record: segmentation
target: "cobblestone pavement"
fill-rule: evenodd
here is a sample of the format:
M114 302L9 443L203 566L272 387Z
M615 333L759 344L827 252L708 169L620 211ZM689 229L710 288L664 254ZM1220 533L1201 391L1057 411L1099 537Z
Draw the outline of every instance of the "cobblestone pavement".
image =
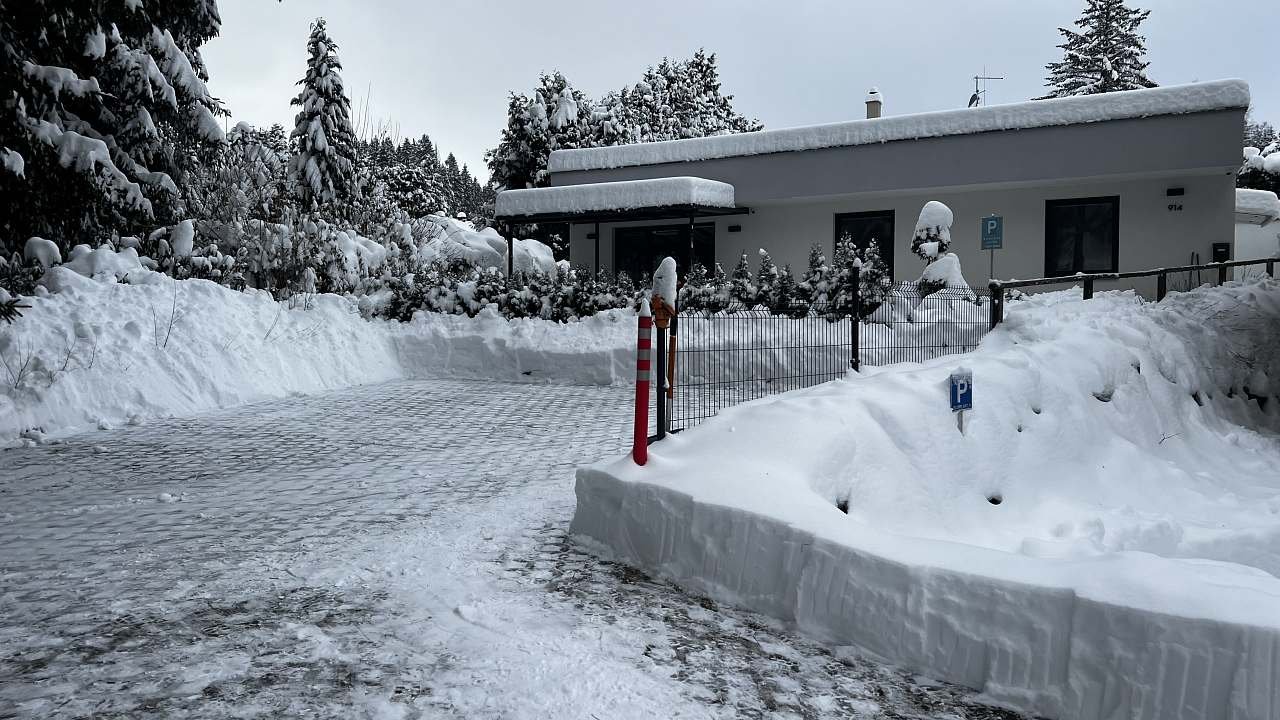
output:
M1014 718L975 702L970 695L801 638L767 618L719 606L587 553L565 535L573 509L572 467L624 449L626 390L431 380L370 386L74 437L60 444L0 451L0 717L136 718L141 717L735 717Z

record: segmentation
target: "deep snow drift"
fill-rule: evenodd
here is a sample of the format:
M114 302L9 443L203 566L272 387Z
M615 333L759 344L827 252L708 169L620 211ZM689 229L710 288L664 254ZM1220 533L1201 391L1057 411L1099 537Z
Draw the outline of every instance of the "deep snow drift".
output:
M1276 718L1280 712L1280 421L1280 283L1270 280L1178 294L1152 305L1129 293L1110 293L1082 302L1077 291L1044 295L1009 305L1009 320L970 354L876 369L849 379L748 403L651 447L645 468L622 459L579 469L574 531L602 543L623 559L701 592L780 617L828 640L851 644L934 676L979 688L998 701L1049 717ZM947 402L947 376L961 365L974 373L975 403L961 435Z
M536 319L509 321L490 311L473 318L420 312L411 323L362 319L354 299L331 295L300 295L278 302L262 291L237 292L207 280L176 280L145 268L131 249L119 252L96 249L49 271L37 296L22 298L29 307L13 326L0 323L0 445L25 434L28 443L80 429L140 422L151 417L183 415L265 399L407 377L446 376L533 382L608 384L630 381L627 369L634 366L634 313L613 310L578 323L562 324Z

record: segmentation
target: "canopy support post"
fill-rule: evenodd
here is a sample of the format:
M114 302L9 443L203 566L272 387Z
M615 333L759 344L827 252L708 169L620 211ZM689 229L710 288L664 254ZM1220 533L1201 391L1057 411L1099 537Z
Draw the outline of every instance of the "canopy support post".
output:
M600 267L600 224L598 220L594 224L594 249L592 275L593 280L598 280L598 274Z

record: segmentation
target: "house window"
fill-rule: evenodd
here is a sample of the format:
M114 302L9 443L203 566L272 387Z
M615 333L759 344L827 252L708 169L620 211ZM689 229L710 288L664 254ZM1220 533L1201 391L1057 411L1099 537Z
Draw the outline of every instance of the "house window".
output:
M690 228L689 224L639 227L620 227L614 229L614 272L625 272L635 281L652 275L663 258L670 256L674 258L682 276L692 262L697 262L710 269L714 267L715 260L714 223L701 223L694 226L692 243L690 239Z
M1053 277L1071 275L1077 273L1118 272L1119 238L1119 196L1046 201L1045 224L1045 277Z
M847 234L858 248L865 248L874 240L877 244L882 259L891 278L893 273L894 249L895 214L893 210L836 214L835 219L835 232L834 237L836 241Z

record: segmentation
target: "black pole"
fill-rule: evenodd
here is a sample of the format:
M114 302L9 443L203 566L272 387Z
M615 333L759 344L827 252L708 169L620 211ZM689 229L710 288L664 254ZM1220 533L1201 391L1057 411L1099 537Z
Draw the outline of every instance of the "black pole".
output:
M1157 285L1157 301L1160 301L1164 299L1167 293L1167 274L1163 272L1158 274Z
M1001 283L996 280L992 280L989 284L990 294L990 307L989 330L994 330L1003 320L1004 289Z
M694 244L694 237L695 221L696 217L694 215L690 215L689 220L689 252L688 263L686 266L686 274L692 267L696 259Z
M656 440L662 440L667 433L667 416L666 377L667 330L663 327L656 327L656 342L653 347L656 361L656 371L654 378L657 384L657 408L656 419L657 425Z
M597 220L594 224L594 248L592 278L598 280L598 273L600 266L600 225Z
M853 312L851 318L851 367L855 372L860 371L860 324L861 308L860 279L861 267L856 264L853 268L852 277Z
M1083 299L1087 300L1093 298L1094 292L1094 281L1092 278L1084 280L1083 295Z
M514 234L514 230L515 226L508 222L505 227L508 243L507 274L507 283L510 288L512 283L514 264L515 241Z

